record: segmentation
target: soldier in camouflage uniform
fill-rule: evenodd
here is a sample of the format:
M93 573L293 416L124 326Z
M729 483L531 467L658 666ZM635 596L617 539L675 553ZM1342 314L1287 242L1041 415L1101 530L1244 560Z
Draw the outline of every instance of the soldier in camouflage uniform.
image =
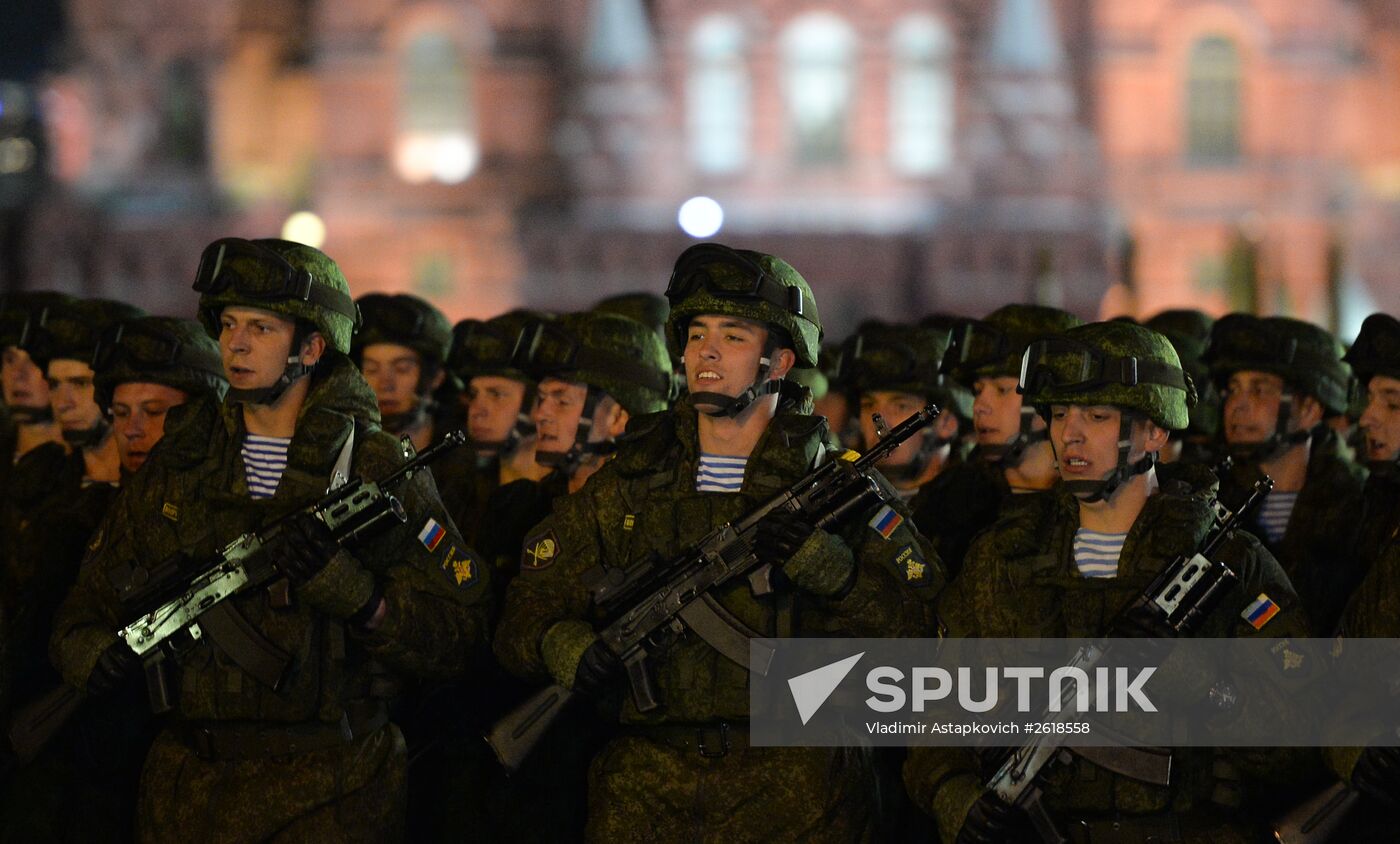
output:
M143 684L130 682L99 706L86 707L14 780L0 809L0 840L130 840L141 764L153 735ZM195 321L146 316L120 322L104 331L93 349L69 350L92 361L95 402L109 414L124 479L139 469L162 436L166 411L196 396L222 397L227 387L217 346ZM61 681L46 657L54 612L74 581L89 537L115 492L105 484L62 491L35 511L22 536L21 555L34 559L34 575L18 601L17 638L29 663L20 681L23 699L36 697Z
M1171 439L1161 455L1161 462L1185 461L1213 466L1218 459L1217 446L1221 407L1220 397L1203 358L1209 343L1214 320L1203 312L1192 309L1175 309L1161 312L1145 322L1145 326L1167 337L1179 355L1184 369L1191 378L1198 395L1197 404L1190 409L1190 423L1184 431L1172 432Z
M1100 635L1154 635L1152 631L1113 627L1119 613L1171 560L1195 551L1214 519L1215 477L1201 466L1156 466L1155 455L1168 442L1168 431L1186 428L1191 392L1171 344L1162 336L1130 323L1108 322L1080 326L1027 349L1024 400L1046 415L1063 483L1032 506L1015 509L974 541L961 576L950 586L940 606L951 636L1002 637L1094 637ZM1175 750L1170 788L1134 781L1077 757L1048 780L1044 802L1062 831L1075 825L1088 841L1250 841L1225 817L1226 809L1211 808L1213 752ZM904 774L916 802L937 819L944 841L992 843L1013 840L1022 819L983 786L987 773L969 748L913 748ZM1225 544L1220 556L1241 578L1199 632L1201 636L1301 635L1304 628L1285 574L1258 541L1241 530ZM1188 669L1171 677L1173 690L1191 700L1206 700L1218 680ZM1241 613L1262 592L1282 609L1258 630ZM1287 770L1262 764L1249 769L1250 775L1282 777ZM1114 376L1130 358L1138 376L1131 385ZM1107 549L1098 555L1086 551L1094 543Z
M1333 632L1347 600L1364 574L1350 548L1353 521L1360 510L1365 471L1341 453L1338 434L1322 422L1326 415L1347 409L1351 376L1338 341L1321 328L1302 321L1280 317L1262 318L1235 313L1216 322L1206 360L1223 397L1223 435L1234 465L1221 480L1221 499L1231 505L1240 501L1262 471L1275 482L1252 528L1283 566L1298 593L1316 633L1323 636Z
M993 312L983 321L968 321L953 334L953 342L944 357L943 369L974 393L972 413L977 445L967 461L954 465L926 485L912 505L917 524L932 540L951 577L956 578L970 542L978 532L994 523L1004 507L1030 502L1023 496L1046 490L1057 481L1044 421L1022 402L1015 390L1023 352L1031 342L1080 324L1075 316L1057 309L1031 305L1008 305Z
M5 421L0 430L0 485L4 484L14 463L27 452L44 443L62 441L58 426L53 420L45 374L21 347L32 318L36 326L45 308L69 302L69 297L62 294L43 292L22 292L8 295L0 303L0 352L3 356L3 363L0 367L0 383L3 387Z
M593 631L599 620L584 583L596 571L642 565L677 552L715 527L737 518L797 480L828 455L825 421L801 411L810 407L804 394L783 391L784 377L794 364L815 365L821 328L811 290L794 268L770 255L702 243L681 254L667 292L672 305L669 335L674 349L683 352L689 395L671 410L635 418L612 459L579 492L562 499L525 543L521 573L510 586L495 649L505 667L531 680L548 680L616 702L619 667ZM871 826L868 757L860 751L819 748L756 748L748 746L748 673L697 637L687 637L654 659L661 708L643 714L628 700L620 705L621 732L594 761L589 772L589 840L858 840ZM791 514L769 515L759 527L758 556L781 570L787 586L760 598L745 583L729 586L715 596L728 612L765 635L918 635L930 628L929 605L943 584L941 565L914 531L896 498L893 521L859 513L837 533L814 529Z
M340 547L323 523L300 509L323 496L335 473L380 479L404 462L400 443L378 428L375 397L348 357L357 320L347 283L334 262L316 249L284 241L229 239L206 247L196 277L200 322L218 341L230 389L224 404L205 397L171 410L161 445L124 488L92 541L77 583L58 613L50 653L69 684L104 693L141 666L114 631L128 619L122 598L142 583L151 566L170 559L204 562L233 538L291 513L265 554L280 575L268 585L251 587L226 602L229 625L242 636L204 624L204 636L173 660L171 719L146 758L138 810L138 833L145 840L393 840L402 834L405 767L404 741L384 712L394 673L444 675L459 671L488 634L491 576L461 540L441 505L429 473L419 473L398 489L406 522L348 548Z
M972 394L939 369L950 338L948 331L868 322L846 341L841 352L842 380L850 385L858 403L863 447L869 448L879 438L873 417L877 412L891 429L932 401L938 403L941 413L929 427L902 445L878 466L881 472L907 502L954 460L953 446L960 434L960 417L970 417ZM918 528L928 534L933 528L920 524Z
M434 424L434 393L452 376L445 366L452 339L451 327L442 312L421 298L407 294L393 295L376 293L363 296L355 302L362 316L362 325L352 341L351 356L376 395L383 429L396 436L409 436L417 449L422 450L439 441L446 432Z

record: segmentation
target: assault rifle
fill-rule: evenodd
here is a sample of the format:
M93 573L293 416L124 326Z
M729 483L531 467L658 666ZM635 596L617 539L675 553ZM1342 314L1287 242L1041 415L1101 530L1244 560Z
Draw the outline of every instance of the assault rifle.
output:
M931 402L896 427L887 430L877 413L878 442L863 456L851 451L822 464L801 480L737 521L722 525L669 560L652 559L626 568L597 569L587 583L594 603L608 620L598 633L599 639L625 666L635 707L644 713L660 706L650 674L650 658L677 638L694 633L734 663L766 675L773 655L772 649L756 649L751 660L751 640L761 637L723 608L714 595L720 586L746 576L755 595L772 593L771 566L760 561L751 546L760 520L773 511L792 512L821 530L886 497L875 473L876 464L935 419L940 409ZM485 737L504 768L516 771L565 706L574 698L574 692L557 683L539 691L497 722Z
M1120 617L1145 612L1180 637L1194 634L1239 578L1224 562L1212 559L1224 542L1257 509L1274 485L1267 475L1255 484L1246 501L1234 513L1216 501L1214 523L1196 552L1181 555L1162 570L1137 598L1120 613ZM1015 749L985 785L1004 802L1025 812L1039 836L1049 844L1064 844L1068 840L1059 832L1042 801L1042 776L1055 762L1067 762L1071 752L1114 772L1166 786L1170 775L1170 755L1148 749L1126 748L1065 747L1065 734L1037 733ZM1107 636L1079 649L1070 664L1092 678L1095 667L1102 662L1110 641ZM1040 718L1047 723L1073 717L1077 683L1065 683L1058 708L1047 708Z
M268 642L226 603L231 597L274 581L281 574L263 549L275 543L293 513L232 540L210 559L196 561L179 554L147 569L138 565L118 588L124 609L132 620L116 633L145 662L153 705L162 700L169 709L169 692L158 669L164 658L186 652L204 637L219 645L239 666L272 689L281 685L288 658ZM417 454L405 437L401 444L406 462L378 482L336 475L325 497L299 511L322 521L341 545L356 544L408 519L395 490L449 450L467 442L465 432L458 430L448 433L441 442ZM56 733L89 695L64 683L17 712L7 731L14 757L21 763L32 758Z

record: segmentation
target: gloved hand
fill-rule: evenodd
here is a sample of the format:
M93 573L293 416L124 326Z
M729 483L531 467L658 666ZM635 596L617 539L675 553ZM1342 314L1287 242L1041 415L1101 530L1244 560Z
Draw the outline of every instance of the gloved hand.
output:
M591 696L599 696L611 686L614 679L623 672L622 661L601 641L595 641L584 653L577 667L572 688L576 691Z
M754 544L754 550L759 559L776 567L780 568L789 561L813 534L816 529L794 513L786 511L772 511L763 517L758 524Z
M1015 839L1017 830L1022 824L1025 814L1005 802L993 792L987 790L971 807L956 838L956 844L1004 844Z
M270 549L274 565L295 585L306 583L322 570L341 547L329 528L320 520L303 510L292 515L283 522L280 534L274 548Z
M1386 805L1394 806L1400 799L1400 747L1368 746L1362 752L1353 769L1351 779L1352 785L1365 795Z
M142 660L123 640L119 639L106 648L99 657L87 680L87 692L92 695L102 695L115 690L129 676L141 668Z

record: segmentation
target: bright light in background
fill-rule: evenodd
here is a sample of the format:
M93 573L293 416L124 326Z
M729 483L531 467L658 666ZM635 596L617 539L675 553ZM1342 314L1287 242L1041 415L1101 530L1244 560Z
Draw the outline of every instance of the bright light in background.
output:
M689 235L696 238L706 238L715 235L722 228L724 217L723 210L719 203L713 199L705 196L699 196L689 199L681 205L678 215L678 224Z
M479 162L479 149L474 139L463 132L443 132L439 133L412 133L403 135L397 143L394 156L394 164L400 175L409 183L419 184L435 181L446 184L456 184L465 181L475 170Z
M17 137L0 140L0 174L14 174L24 172L32 168L35 161L35 149L33 143L27 139Z
M307 245L318 249L323 245L326 235L326 226L319 216L309 211L300 211L290 215L282 227L282 239Z

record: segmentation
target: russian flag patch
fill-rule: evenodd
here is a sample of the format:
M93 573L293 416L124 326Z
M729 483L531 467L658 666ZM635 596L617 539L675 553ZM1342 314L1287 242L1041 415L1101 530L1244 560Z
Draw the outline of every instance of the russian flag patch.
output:
M1265 594L1261 592L1256 600L1249 605L1242 613L1241 617L1257 630L1261 628L1280 611L1280 607Z
M435 519L429 518L420 531L418 535L419 540L430 552L436 549L446 534L445 529Z
M867 524L885 539L889 539L893 533L905 519L889 505L885 504Z

